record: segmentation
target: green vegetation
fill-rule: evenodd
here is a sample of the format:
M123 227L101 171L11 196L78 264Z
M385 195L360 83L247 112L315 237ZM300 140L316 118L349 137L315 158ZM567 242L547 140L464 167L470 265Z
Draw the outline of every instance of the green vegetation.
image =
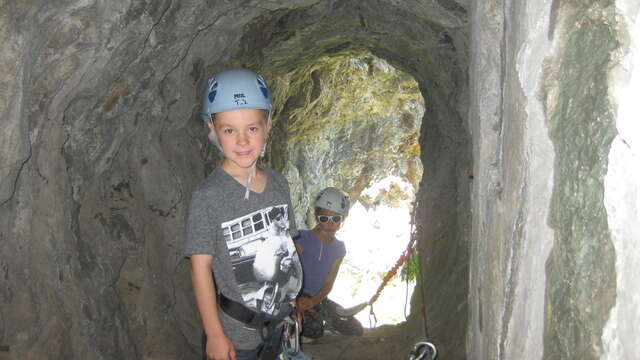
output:
M403 265L401 269L400 274L402 280L411 282L416 280L419 275L420 270L420 266L419 259L417 255L417 250L414 250L409 257L409 258Z

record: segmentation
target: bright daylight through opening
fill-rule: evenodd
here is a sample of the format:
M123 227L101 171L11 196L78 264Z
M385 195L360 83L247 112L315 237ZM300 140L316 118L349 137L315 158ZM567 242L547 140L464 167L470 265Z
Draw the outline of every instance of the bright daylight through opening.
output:
M413 185L396 176L389 176L365 190L363 194L375 199L382 193L388 193L391 188L400 189L407 197L392 204L382 204L366 207L358 201L352 206L349 217L337 235L341 239L346 239L347 254L330 296L331 299L348 308L369 300L376 291L386 273L395 263L410 241L412 201L415 193ZM396 275L386 286L373 306L377 321L377 326L403 322L410 311L410 300L415 284L414 280L407 282L402 280L400 275ZM369 307L355 315L364 327L370 327L370 316Z

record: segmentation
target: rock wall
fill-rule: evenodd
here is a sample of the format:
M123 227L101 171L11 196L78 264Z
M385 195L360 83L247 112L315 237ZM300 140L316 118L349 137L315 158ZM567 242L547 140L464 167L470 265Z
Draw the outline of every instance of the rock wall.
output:
M271 134L272 144L266 160L274 159L273 167L281 168L290 181L293 201L299 224L313 226L315 222L312 208L314 196L326 186L338 186L349 194L352 202L359 201L366 206L374 205L376 200L363 195L363 191L374 183L393 174L413 185L415 191L422 176L418 139L424 111L424 103L417 84L409 74L400 72L383 60L369 54L351 56L339 55L317 59L307 67L302 67L284 77L279 78L275 85L279 92L285 90L288 96L284 110L277 115L274 121L276 130ZM377 200L388 204L392 199Z
M553 31L561 45L550 64L547 75L548 89L545 99L550 134L555 150L555 165L554 188L551 203L549 223L554 230L555 241L547 262L546 302L550 308L545 326L545 357L598 359L602 356L602 329L615 300L615 255L605 209L603 180L607 170L607 155L615 135L614 114L608 89L608 77L618 45L614 16L614 1L578 4L560 4L554 9L557 22Z
M509 1L474 3L472 20L471 115L474 143L473 241L471 250L470 323L467 341L468 356L475 358L508 359L637 358L636 343L627 336L638 313L629 308L628 296L637 289L629 283L630 261L638 256L628 244L637 234L623 230L637 222L635 187L632 183L638 176L632 171L622 175L620 165L635 169L632 146L612 148L612 143L634 138L631 129L615 125L628 123L622 118L617 119L616 104L622 99L616 89L628 87L619 74L634 73L628 53L639 8L625 3L603 2L545 1L527 4ZM611 71L621 63L626 65L615 73ZM632 198L620 199L623 192ZM617 165L610 168L611 158Z
M320 56L348 50L369 51L416 78L428 106L422 127L423 163L435 171L422 180L422 205L433 224L421 233L421 251L426 255L434 238L446 239L436 249L456 248L460 255L434 251L430 263L443 256L459 264L443 284L441 267L425 267L425 276L435 284L429 298L455 298L455 302L436 301L427 310L435 321L430 331L443 341L443 353L461 359L466 315L466 269L463 231L449 226L468 217L466 171L470 157L463 121L467 102L467 53L466 2L445 1L367 2L345 1L160 1L129 1L2 2L1 7L0 106L2 117L0 147L0 356L12 359L190 359L198 356L200 326L191 295L187 267L178 250L191 191L218 159L207 141L197 112L205 76L230 66L251 65L273 79ZM455 331L443 332L452 323ZM421 317L413 314L416 325Z
M553 172L553 147L548 137L542 104L538 101L543 70L543 61L550 51L546 32L549 16L549 3L539 2L527 4L495 1L474 4L472 43L471 121L474 145L473 234L471 248L469 305L471 310L467 347L473 358L500 359L525 358L539 354L543 343L541 315L544 311L544 273L545 261L553 236L547 222Z

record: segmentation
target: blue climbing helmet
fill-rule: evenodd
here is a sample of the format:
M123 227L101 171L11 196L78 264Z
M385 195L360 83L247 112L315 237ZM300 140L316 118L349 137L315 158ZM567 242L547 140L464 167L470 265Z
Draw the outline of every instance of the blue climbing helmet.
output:
M235 69L221 72L216 74L208 79L206 88L204 92L202 110L202 119L206 122L211 121L211 115L226 111L241 109L261 109L267 111L271 114L272 108L272 98L264 78L252 70L244 69Z

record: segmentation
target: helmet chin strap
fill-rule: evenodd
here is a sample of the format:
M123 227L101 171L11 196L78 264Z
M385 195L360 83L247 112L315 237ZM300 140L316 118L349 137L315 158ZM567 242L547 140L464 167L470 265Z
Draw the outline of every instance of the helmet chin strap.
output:
M250 199L249 198L251 185L255 174L257 159L256 160L252 165L249 171L244 198L246 200Z
M256 157L256 159L251 166L249 170L249 172L246 185L246 189L244 197L245 201L249 199L251 185L255 175L257 164L258 159ZM260 157L263 157L266 149L266 138L265 141Z

